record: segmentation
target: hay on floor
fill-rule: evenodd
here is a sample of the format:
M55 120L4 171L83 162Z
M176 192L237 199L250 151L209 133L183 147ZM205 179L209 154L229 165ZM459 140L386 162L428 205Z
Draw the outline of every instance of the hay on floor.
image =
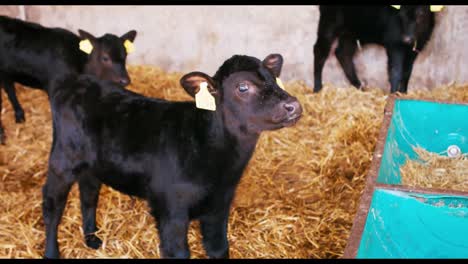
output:
M400 168L402 184L409 186L433 188L463 191L468 191L468 155L461 155L457 157L452 157L444 156L431 152L419 147L413 147L414 150L418 156L417 160L408 159L404 165Z
M231 211L228 238L230 242L230 253L232 258L334 258L341 257L347 242L354 217L363 188L382 121L387 94L376 88L365 92L359 91L352 87L337 88L326 85L320 94L312 94L312 88L301 82L285 82L286 89L298 98L304 109L304 116L294 127L264 133L261 137L253 157L241 180ZM26 113L26 124L16 124L11 106L3 93L4 105L2 118L7 134L7 146L0 146L0 213L0 258L39 258L43 255L45 234L41 211L41 189L46 177L48 156L51 142L51 117L46 95L41 91L18 86L18 95ZM59 231L59 241L62 258L159 258L158 235L154 221L147 211L147 206L143 201L131 199L107 187L102 188L97 215L97 219L100 229L97 235L104 241L103 246L97 250L86 248L83 237L77 185L71 191ZM149 96L177 100L192 100L179 85L180 73L167 73L159 69L145 66L131 66L129 70L133 82L130 89ZM411 92L404 97L468 101L468 86L452 86L428 91ZM192 222L188 237L193 258L205 258L197 222Z

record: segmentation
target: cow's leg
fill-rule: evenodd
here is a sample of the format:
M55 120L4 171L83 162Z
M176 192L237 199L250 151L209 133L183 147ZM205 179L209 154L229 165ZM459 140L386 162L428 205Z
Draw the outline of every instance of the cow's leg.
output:
M399 91L399 87L401 83L403 75L403 66L404 52L401 48L395 47L389 47L391 48L387 48L388 62L388 72L391 88L390 92L393 93Z
M5 132L3 127L2 118L2 94L1 89L2 91L2 86L0 86L0 144L5 144L6 142L6 137Z
M16 123L21 123L25 122L25 116L24 111L19 102L17 98L15 87L13 81L9 79L4 79L4 88L8 96L9 100L13 107L15 112L15 119Z
M336 37L336 34L338 29L338 25L335 20L330 20L328 16L321 16L319 20L318 30L316 43L314 45L314 91L315 93L319 92L322 88L322 73L324 65L328 57L333 41Z
M416 59L417 55L417 53L416 53L411 50L407 50L403 61L403 75L399 91L402 93L407 93L408 85L412 71L415 59Z
M229 211L231 202L234 195L234 188L222 194L219 194L219 199L213 200L213 204L208 213L200 217L200 223L204 247L207 254L210 258L229 258L229 243L227 237L228 227Z
M161 215L157 220L157 226L159 231L160 243L160 250L162 258L190 258L190 253L188 245L187 236L188 229L189 225L189 221L188 217L187 212L173 212L167 214Z
M96 210L98 202L99 194L101 183L98 179L89 173L85 173L78 179L80 194L81 210L82 214L83 222L82 221L86 245L91 248L96 249L100 247L103 241L94 234L97 230L96 221Z
M187 204L176 199L178 195L174 196L177 192L168 187L167 190L163 191L159 190L157 196L154 191L149 196L148 200L151 208L151 213L156 220L159 233L160 243L160 253L162 258L190 258L190 253L187 238L188 229L190 220L189 219Z
M335 52L337 59L342 67L345 74L350 83L357 88L361 90L361 83L356 73L355 66L353 62L353 57L356 51L357 45L355 40L347 36L340 36L338 46Z
M61 220L68 194L73 183L71 171L63 171L59 173L49 166L49 170L46 183L43 188L43 205L42 203L44 221L46 229L46 235L45 258L59 258L60 255L57 238L57 234L58 226Z

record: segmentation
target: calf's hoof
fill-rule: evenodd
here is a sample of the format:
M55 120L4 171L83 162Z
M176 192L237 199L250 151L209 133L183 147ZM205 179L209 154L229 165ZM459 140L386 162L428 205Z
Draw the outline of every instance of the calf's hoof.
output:
M19 112L21 113L15 114L15 119L16 123L24 123L25 121L25 116L23 112Z
M93 234L89 234L85 236L85 241L87 246L94 249L98 249L102 244L102 240L95 235Z
M181 250L183 251L171 252L165 252L161 251L161 258L166 259L190 259L190 253L189 251Z
M43 259L59 259L60 257L60 255L58 251L56 252L48 253L46 252L43 257Z
M319 93L321 91L322 87L321 86L319 87L314 87L313 92L314 93Z
M227 249L222 251L216 252L212 251L208 253L209 258L212 259L229 259L229 249Z
M364 91L368 91L369 90L368 86L368 82L365 80L363 80L358 87L358 90Z

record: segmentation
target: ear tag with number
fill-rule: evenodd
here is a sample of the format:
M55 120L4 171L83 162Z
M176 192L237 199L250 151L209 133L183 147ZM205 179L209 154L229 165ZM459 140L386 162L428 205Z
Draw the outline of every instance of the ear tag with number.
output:
M442 5L431 5L430 7L430 11L433 12L439 12L445 7Z
M88 54L91 54L93 47L89 39L85 39L85 40L80 41L79 46L80 50L81 50Z
M129 40L127 40L129 39L125 40L124 44L126 51L128 54L133 52L134 51L134 47L133 43Z
M277 77L276 80L277 85L284 90L285 90L285 88L280 78Z
M200 84L200 88L197 94L195 94L196 107L202 109L214 111L216 110L216 106L215 99L208 90L208 83L206 82L201 82Z

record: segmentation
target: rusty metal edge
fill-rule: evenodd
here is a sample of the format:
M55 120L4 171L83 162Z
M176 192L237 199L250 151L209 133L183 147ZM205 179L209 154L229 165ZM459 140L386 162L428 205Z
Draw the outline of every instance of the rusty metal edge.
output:
M395 103L397 97L394 95L389 95L384 111L384 117L374 152L371 166L367 175L366 185L360 199L358 208L354 220L349 239L342 258L355 258L358 250L365 224L373 193L381 163L384 148L388 132Z
M398 191L401 191L411 193L431 194L440 195L446 195L444 194L455 196L466 196L468 199L468 192L464 191L453 190L445 189L431 188L419 187L407 186L395 184L388 184L378 183L378 181L375 185L376 188L383 189Z
M366 221L367 215L375 188L398 190L408 192L430 194L445 194L467 196L468 192L442 189L430 188L412 187L400 185L387 184L377 183L378 172L379 172L385 144L393 113L393 111L396 100L404 100L421 101L437 103L449 104L468 105L468 102L462 102L443 100L424 99L412 98L402 98L394 94L388 97L384 112L384 117L376 146L374 152L371 166L368 173L366 181L366 185L360 199L359 204L354 220L350 236L342 258L356 258L358 249L361 241L362 235Z
M438 103L449 104L464 105L468 106L468 102L457 101L443 100L437 100L431 99L425 98L427 99L421 98L423 99L415 98L404 98L396 96L395 97L396 99L401 100L421 101L425 102Z

